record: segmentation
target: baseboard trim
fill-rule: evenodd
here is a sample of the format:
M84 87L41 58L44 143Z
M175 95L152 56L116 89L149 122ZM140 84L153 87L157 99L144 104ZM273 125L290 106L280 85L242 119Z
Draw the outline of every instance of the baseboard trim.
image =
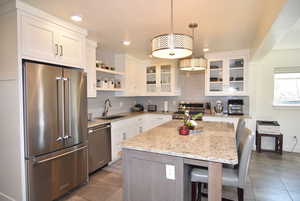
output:
M0 193L0 199L6 201L17 201L15 199L1 192Z

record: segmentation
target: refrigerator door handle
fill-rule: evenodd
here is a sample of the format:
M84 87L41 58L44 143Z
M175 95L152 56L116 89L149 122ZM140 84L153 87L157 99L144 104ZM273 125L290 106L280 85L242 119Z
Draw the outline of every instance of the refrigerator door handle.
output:
M71 98L71 82L70 78L68 78L64 77L63 80L65 83L66 81L68 85L67 88L67 99L66 103L64 100L65 106L64 104L64 109L66 106L67 110L68 116L66 128L64 128L68 130L66 130L66 134L63 138L66 140L70 138L72 138L71 131L72 131L71 124L71 115L72 117L71 110L71 102L70 104Z
M58 118L57 116L58 121L58 125L60 125L60 120L59 115L60 117L60 112L62 112L62 119L64 118L63 105L63 101L60 102L60 98L59 97L60 95L63 100L63 84L62 79L64 78L60 77L56 77L57 95L57 105L61 105L61 107L57 107L57 112ZM61 125L62 129L58 128L58 132L59 134L61 129L61 136L56 139L56 142L62 141L64 138L64 123L63 120ZM60 92L59 87L60 87L59 83L61 82L61 90L62 90L61 94L59 94Z
M87 146L84 146L79 148L65 153L55 156L45 159L41 160L36 160L36 158L34 158L32 159L35 165L41 164L43 163L57 159L70 154L76 152L87 148Z
M62 76L61 81L62 81L61 88L61 107L62 119L61 123L62 121L62 126L61 130L62 132L62 136L61 134L62 139L65 139L65 119L64 121L65 117L65 103L64 88L64 79Z

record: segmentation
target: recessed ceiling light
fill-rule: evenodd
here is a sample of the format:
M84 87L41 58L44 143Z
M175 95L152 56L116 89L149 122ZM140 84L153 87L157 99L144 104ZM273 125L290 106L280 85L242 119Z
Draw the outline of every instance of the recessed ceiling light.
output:
M203 48L204 53L205 52L209 51L209 48Z
M76 22L81 22L82 21L82 17L78 15L75 15L70 17L71 19L72 20Z
M124 42L123 40L123 45L128 46L132 43L131 42L126 40Z

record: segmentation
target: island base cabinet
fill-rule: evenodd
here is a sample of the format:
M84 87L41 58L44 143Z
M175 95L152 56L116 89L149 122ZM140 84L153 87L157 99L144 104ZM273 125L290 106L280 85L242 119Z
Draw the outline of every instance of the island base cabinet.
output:
M183 194L183 159L177 157L173 157L169 156L146 152L123 149L123 156L124 197L123 201L184 201ZM172 171L172 170L174 170L174 175Z

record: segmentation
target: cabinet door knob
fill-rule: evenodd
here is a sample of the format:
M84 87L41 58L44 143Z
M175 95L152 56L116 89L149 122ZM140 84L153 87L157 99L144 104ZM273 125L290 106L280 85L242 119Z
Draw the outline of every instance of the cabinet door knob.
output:
M59 52L58 48L59 50L58 44L55 44L55 55L58 55L59 54L58 50Z

